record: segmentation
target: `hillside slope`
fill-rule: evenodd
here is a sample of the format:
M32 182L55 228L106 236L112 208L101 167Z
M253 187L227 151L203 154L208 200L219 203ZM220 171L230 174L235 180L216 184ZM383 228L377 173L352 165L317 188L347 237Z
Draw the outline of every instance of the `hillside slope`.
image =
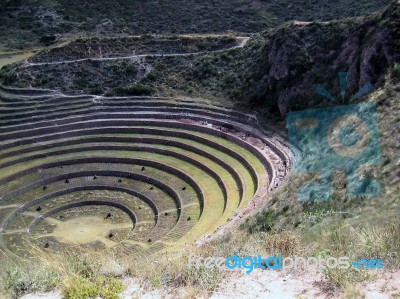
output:
M317 84L323 85L334 94L338 94L337 73L345 71L349 73L348 94L353 94L368 82L377 87L383 84L386 72L393 67L399 59L400 21L400 5L396 0L381 14L326 23L317 22L309 23L294 22L253 35L245 47L196 55L180 56L162 56L142 57L138 59L88 60L62 64L22 64L7 66L0 71L2 83L8 85L43 87L60 89L67 92L75 92L117 94L130 94L130 90L138 83L159 95L183 95L230 99L241 105L249 105L253 107L264 107L266 111L278 111L282 116L292 109L321 104L326 105L320 96L315 96L315 88ZM142 75L134 78L126 73L126 67L146 70ZM40 61L51 54L41 52L30 61ZM184 39L175 38L176 45L183 44ZM65 49L57 51L67 51L72 44L67 44ZM90 51L90 43L86 44L87 49L82 51ZM152 44L157 47L156 39Z
M388 4L389 0L380 1L374 0L351 1L347 0L333 1L293 1L289 0L279 1L256 1L244 0L222 1L181 1L177 0L169 1L156 1L124 0L110 1L42 0L5 0L0 3L0 29L1 43L5 46L12 49L25 47L31 45L52 43L58 35L68 34L98 34L103 35L157 33L208 33L232 31L252 33L261 31L289 20L299 20L303 21L340 19L352 16L358 16L380 10L382 6Z

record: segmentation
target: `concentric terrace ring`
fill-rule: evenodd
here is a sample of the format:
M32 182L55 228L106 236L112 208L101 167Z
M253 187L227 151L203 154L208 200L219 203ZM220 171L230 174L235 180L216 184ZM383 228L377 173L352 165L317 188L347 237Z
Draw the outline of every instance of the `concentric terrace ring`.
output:
M207 103L158 97L132 97L110 98L89 95L67 96L51 90L17 89L0 87L0 247L17 254L25 254L32 242L47 249L72 246L81 246L99 250L109 249L141 255L178 249L218 230L237 215L255 207L269 191L275 188L283 181L290 169L289 151L283 138L274 131L261 128L256 118L246 112Z

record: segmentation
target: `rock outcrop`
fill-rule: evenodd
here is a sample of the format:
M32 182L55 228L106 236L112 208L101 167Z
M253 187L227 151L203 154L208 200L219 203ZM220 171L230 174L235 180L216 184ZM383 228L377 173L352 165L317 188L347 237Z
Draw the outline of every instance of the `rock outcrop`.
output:
M368 17L321 23L315 23L293 22L286 26L261 34L265 41L264 47L257 58L253 60L252 65L247 71L247 83L242 88L243 95L250 99L253 104L265 104L278 109L283 117L291 109L302 108L317 105L323 100L314 93L316 84L321 84L331 91L334 96L340 93L336 77L338 72L348 72L347 89L347 96L352 95L368 82L378 86L383 82L385 73L399 58L398 52L400 37L400 3L396 0L382 13Z

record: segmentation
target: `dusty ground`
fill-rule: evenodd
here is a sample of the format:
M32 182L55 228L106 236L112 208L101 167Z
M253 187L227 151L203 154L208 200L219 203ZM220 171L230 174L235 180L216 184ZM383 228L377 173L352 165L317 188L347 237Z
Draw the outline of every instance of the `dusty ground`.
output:
M327 281L323 276L323 274L314 270L307 270L294 272L282 271L273 271L257 270L248 275L237 273L232 273L232 276L228 277L211 297L212 299L233 298L277 298L284 299L295 298L299 299L312 298L340 298L346 295L339 290L331 289ZM400 296L400 272L386 273L378 280L365 283L360 286L360 295L367 299L380 299L393 298L396 293Z
M393 299L400 298L400 271L375 272L371 269L371 281L358 285L359 292L353 293L353 297L346 295L343 291L331 289L322 274L313 270L300 270L295 272L264 270L257 269L248 275L242 272L234 271L230 272L217 289L211 296L202 298L220 299L243 298L263 298L298 299L347 298L382 299ZM124 279L124 283L126 287L125 291L119 296L123 299L140 298L152 299L159 298L183 298L188 290L182 289L172 289L168 290L152 288L148 286L141 285L138 280L129 277ZM59 299L63 298L60 292L55 291L47 294L27 295L21 298L25 299Z

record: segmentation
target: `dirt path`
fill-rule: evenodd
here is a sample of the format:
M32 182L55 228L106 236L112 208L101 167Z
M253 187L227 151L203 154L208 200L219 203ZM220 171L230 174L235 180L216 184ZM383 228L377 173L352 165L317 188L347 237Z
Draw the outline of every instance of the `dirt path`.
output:
M241 48L245 46L249 39L249 37L237 37L238 44L236 46L219 50L211 51L205 51L189 53L181 53L159 54L150 54L152 53L147 54L133 55L114 57L92 58L87 58L71 60L67 60L55 62L51 62L33 63L28 61L28 59L25 60L24 65L26 67L37 66L54 65L67 64L85 61L108 61L126 59L142 58L151 57L171 57L184 56L199 55L211 53L215 53L222 52L230 50L237 48Z

